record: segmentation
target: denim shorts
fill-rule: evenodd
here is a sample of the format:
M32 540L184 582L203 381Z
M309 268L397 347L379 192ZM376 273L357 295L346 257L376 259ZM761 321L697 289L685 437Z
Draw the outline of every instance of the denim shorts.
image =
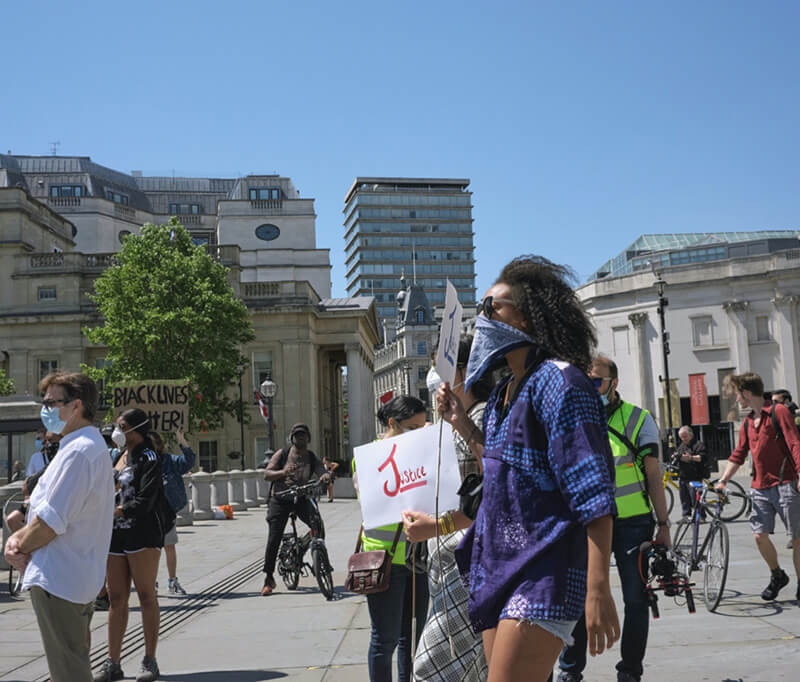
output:
M519 626L523 623L537 626L559 638L563 641L565 646L571 646L573 642L572 632L578 620L554 620L532 619L518 620Z
M751 489L750 494L752 509L749 519L753 533L762 534L773 534L775 525L775 514L779 515L794 540L800 538L800 495L794 487L794 483L785 483L764 489Z

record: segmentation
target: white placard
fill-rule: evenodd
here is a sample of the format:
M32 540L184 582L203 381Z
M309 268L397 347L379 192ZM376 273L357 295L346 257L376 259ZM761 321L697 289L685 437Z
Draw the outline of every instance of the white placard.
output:
M456 289L448 279L447 282L446 296L444 314L440 332L436 363L436 370L442 381L448 383L452 386L455 378L463 312L463 308L459 302Z
M365 528L370 529L402 521L402 512L408 510L422 511L433 515L435 511L437 456L439 440L439 426L432 425L394 437L374 442L354 449L362 516ZM457 509L459 500L457 493L461 482L452 431L448 426L442 434L441 477L439 488L439 509L448 510Z

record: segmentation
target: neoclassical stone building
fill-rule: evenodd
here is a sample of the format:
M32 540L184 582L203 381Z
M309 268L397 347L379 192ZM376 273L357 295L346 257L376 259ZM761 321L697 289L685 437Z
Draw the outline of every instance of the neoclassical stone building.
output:
M313 449L343 461L351 455L344 441L345 407L342 392L342 374L346 366L350 387L348 423L353 446L374 438L373 349L379 343L377 314L372 298L330 299L330 250L316 248L314 199L301 198L290 179L272 174L229 179L197 178L148 178L136 173L129 175L94 164L88 157L21 157L0 155L0 364L14 380L20 397L35 395L38 379L54 369L78 369L81 363L98 366L104 361L104 348L89 344L80 329L101 322L89 297L95 278L108 266L125 233L138 231L145 222L162 223L176 213L199 243L206 244L213 256L230 268L231 285L250 310L257 339L243 349L251 363L242 378L244 399L251 423L245 425L244 452L247 467L260 462L269 445L268 432L253 400L253 391L267 376L279 386L274 400L275 448L283 443L289 426L298 420L310 423ZM205 469L238 467L238 461L226 456L242 450L239 423L229 418L220 432L191 434ZM0 469L7 462L8 447L25 458L32 452L33 435L19 434L0 440Z

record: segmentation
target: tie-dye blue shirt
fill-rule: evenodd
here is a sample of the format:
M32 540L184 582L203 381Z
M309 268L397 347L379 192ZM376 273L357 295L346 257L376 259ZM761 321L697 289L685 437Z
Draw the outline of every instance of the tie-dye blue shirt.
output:
M550 360L541 363L526 377L513 400L504 408L503 401L510 378L495 387L484 412L484 478L483 497L478 515L458 549L457 558L462 576L470 587L469 614L475 631L494 628L501 619L577 620L584 608L587 566L587 540L585 526L597 518L616 514L613 460L609 445L604 409L595 388L583 371L567 363Z

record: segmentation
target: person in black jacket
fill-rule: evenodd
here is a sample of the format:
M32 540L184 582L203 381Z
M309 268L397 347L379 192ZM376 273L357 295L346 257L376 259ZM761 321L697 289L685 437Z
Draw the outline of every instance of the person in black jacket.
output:
M115 477L118 487L112 536L108 559L107 586L109 600L108 655L100 673L94 677L95 682L101 682L124 679L124 675L120 665L121 648L128 617L128 605L132 579L140 602L145 643L145 653L136 682L150 682L158 678L159 672L155 657L160 619L156 588L156 577L165 533L175 520L164 494L160 459L148 435L151 425L146 413L138 409L128 409L118 417L112 439L125 452L115 466Z
M679 468L679 487L683 518L688 518L691 514L694 495L690 482L695 481L701 481L707 474L707 456L705 446L702 441L695 439L693 431L690 426L684 425L679 430L679 436L681 443L675 452L674 458Z

